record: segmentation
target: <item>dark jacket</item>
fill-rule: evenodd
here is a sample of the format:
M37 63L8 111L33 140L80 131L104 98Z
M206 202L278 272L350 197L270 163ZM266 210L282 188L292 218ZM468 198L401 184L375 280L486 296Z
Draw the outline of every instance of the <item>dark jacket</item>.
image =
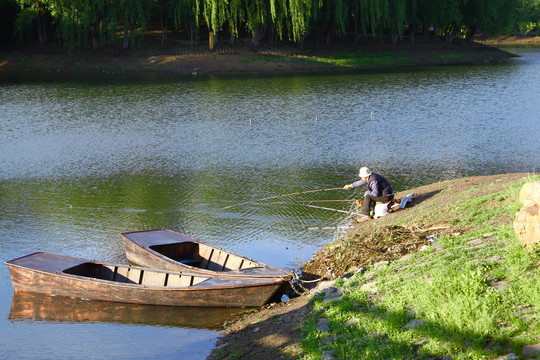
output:
M382 176L373 172L368 178L366 182L362 180L352 183L352 186L355 187L361 186L367 184L368 194L375 197L388 196L394 195L394 191L392 187L388 181Z

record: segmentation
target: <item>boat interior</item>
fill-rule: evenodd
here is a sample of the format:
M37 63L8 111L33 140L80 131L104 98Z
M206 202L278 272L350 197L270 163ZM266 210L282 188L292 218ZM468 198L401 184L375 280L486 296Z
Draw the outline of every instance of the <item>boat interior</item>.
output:
M87 262L67 269L62 272L73 275L122 283L137 284L145 286L168 287L187 287L195 285L209 279L206 277L180 274L161 271L155 271L146 269L136 268L129 266L123 266L109 265Z
M215 248L202 244L194 242L182 242L167 244L150 246L149 248L161 254L166 257L186 265L192 266L213 271L231 271L240 270L258 267L258 264L246 258Z

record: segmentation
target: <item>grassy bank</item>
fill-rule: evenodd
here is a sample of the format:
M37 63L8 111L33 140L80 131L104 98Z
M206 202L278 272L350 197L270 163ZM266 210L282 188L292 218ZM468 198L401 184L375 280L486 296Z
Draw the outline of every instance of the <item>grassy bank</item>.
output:
M521 205L517 199L523 182L537 180L539 176L529 176L501 188L495 183L472 186L450 196L443 208L436 212L428 206L417 214L416 222L447 225L446 232L434 235L424 251L408 254L393 262L380 262L357 271L349 278L339 278L334 285L341 294L335 302L323 296L313 297L314 309L302 329L303 359L335 358L340 359L431 359L435 358L456 359L492 359L511 353L522 356L526 345L539 343L540 285L539 254L526 252L516 240L511 222ZM491 186L495 191L485 192L485 186ZM397 239L386 239L390 244ZM398 226L407 226L410 220ZM441 219L440 214L445 214L446 219Z
M400 197L413 191L416 195L415 201L407 209L376 220L358 224L342 238L325 246L303 268L305 273L334 279L323 282L310 293L246 316L230 325L209 359L445 359L495 359L540 358L540 354L526 355L532 348L527 346L540 343L540 285L540 252L527 253L519 244L513 231L513 220L521 205L518 199L522 184L539 179L537 174L506 174L465 178L432 184L396 194Z

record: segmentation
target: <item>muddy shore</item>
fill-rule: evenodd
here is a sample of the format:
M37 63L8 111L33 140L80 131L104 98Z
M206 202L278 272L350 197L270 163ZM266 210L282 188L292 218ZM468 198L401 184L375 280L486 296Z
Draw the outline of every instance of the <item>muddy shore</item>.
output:
M166 47L152 47L146 46L125 50L114 48L69 50L56 44L22 46L0 53L0 73L8 74L27 73L44 73L140 74L186 76L260 74L287 74L317 72L344 71L363 69L370 69L476 63L509 58L516 55L496 47L500 45L511 46L528 46L540 44L540 37L524 38L511 38L488 39L477 42L457 44L448 44L441 42L417 40L414 44L404 40L392 45L378 42L368 39L355 48L347 44L336 44L322 48L300 48L289 45L253 48L243 42L231 46L221 45L211 52L201 45L194 49L184 44L171 44Z

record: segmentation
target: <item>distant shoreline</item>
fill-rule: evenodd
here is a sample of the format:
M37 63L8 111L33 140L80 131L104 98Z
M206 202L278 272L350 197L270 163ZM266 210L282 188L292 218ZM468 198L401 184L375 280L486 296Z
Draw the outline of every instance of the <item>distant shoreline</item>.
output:
M505 37L482 39L475 42L463 44L447 44L442 42L417 40L414 44L404 40L392 45L367 40L358 46L353 47L349 44L337 44L317 49L301 49L289 46L263 47L253 48L242 43L229 46L222 44L213 51L209 51L202 46L195 49L170 46L166 48L152 49L143 47L123 51L116 48L74 50L70 53L66 48L53 44L48 44L43 46L31 45L0 53L0 73L52 73L85 74L144 74L182 76L258 74L284 74L341 71L364 69L384 69L388 68L477 63L510 58L517 56L497 47L540 46L540 36L525 38Z

